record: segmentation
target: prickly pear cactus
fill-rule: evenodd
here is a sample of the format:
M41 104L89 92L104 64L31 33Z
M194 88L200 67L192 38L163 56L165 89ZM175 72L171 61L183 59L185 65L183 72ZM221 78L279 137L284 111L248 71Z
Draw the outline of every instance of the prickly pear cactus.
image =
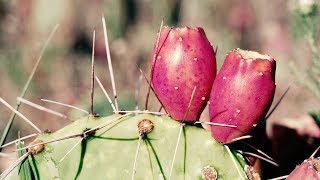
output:
M176 37L176 33L180 31L180 35L190 40L182 43L179 37L178 42L172 38L163 45L163 51L155 51L163 55L163 61L173 55L178 55L176 61L180 66L175 68L169 61L156 67L153 60L152 69L157 79L158 70L164 74L169 71L176 71L188 72L188 76L175 77L181 80L174 80L174 82L185 86L182 93L171 92L163 93L154 93L167 113L143 111L118 111L113 73L107 39L104 18L102 18L104 30L109 69L114 93L115 107L96 76L97 81L102 88L114 110L115 114L107 117L100 117L94 114L93 102L94 86L94 53L92 57L91 96L91 110L89 115L78 120L54 133L46 132L41 134L30 144L25 147L18 142L17 150L19 159L0 176L0 180L7 178L16 179L121 179L202 179L210 180L221 179L252 179L244 158L233 150L217 141L211 136L210 132L194 124L199 124L198 119L209 97L212 83L216 73L214 52L202 29L192 29L188 28L176 29L170 36ZM44 111L61 116L61 114L23 99L19 96L18 101L22 102ZM157 89L162 82L173 83L172 79L155 81L151 74L149 89ZM0 98L0 101L20 116L37 130L41 132L34 124ZM171 101L166 101L166 95L174 99L183 99L183 106L176 105ZM183 47L187 47L183 52L177 48L172 52L172 47ZM192 54L187 50L192 45L192 49L199 48L202 43L200 50L193 50ZM148 109L148 93L145 109ZM198 42L197 47L191 44ZM186 85L192 81L191 87ZM192 117L188 119L189 111ZM157 53L153 57L159 57ZM164 71L162 67L168 67ZM195 92L198 87L199 91Z
M62 129L54 133L43 134L36 139L35 143L44 142L57 141L40 146L36 146L30 147L30 150L38 148L41 151L30 156L32 160L35 179L88 179L93 177L97 179L197 179L247 179L244 170L245 162L239 154L233 155L230 150L212 138L210 132L198 127L189 125L182 125L178 122L165 115L162 116L149 114L131 115L129 114L123 115L116 114L108 117L84 117ZM19 179L16 172L11 174L11 179ZM86 136L73 136L71 135L82 134L87 131ZM176 147L178 137L181 138ZM137 157L136 154L139 145L138 155ZM97 131L97 127L102 128ZM56 141L60 139L64 140Z

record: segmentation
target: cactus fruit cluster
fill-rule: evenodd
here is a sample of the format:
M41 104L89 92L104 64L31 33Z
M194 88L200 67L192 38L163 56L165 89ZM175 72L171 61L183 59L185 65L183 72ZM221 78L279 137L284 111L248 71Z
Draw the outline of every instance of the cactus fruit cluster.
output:
M38 136L31 144L26 146L18 146L18 150L21 161L17 163L19 168L12 168L5 172L0 178L20 179L28 177L32 179L103 179L200 179L213 180L218 179L231 180L242 179L257 180L261 178L248 163L243 155L228 145L236 139L248 134L265 116L271 105L275 90L275 72L276 64L274 59L267 55L263 55L256 52L237 49L229 51L219 72L216 76L216 60L214 48L208 40L202 28L186 28L161 27L151 58L151 69L149 85L162 105L166 113L147 111L120 111L116 109L115 114L107 117L101 117L92 113L53 133L46 132ZM301 164L289 177L298 177L305 173L315 177L319 168L319 159L312 159ZM211 126L210 132L198 126L200 115L209 101L210 120L201 123ZM30 174L25 173L26 167ZM309 165L315 168L310 170Z

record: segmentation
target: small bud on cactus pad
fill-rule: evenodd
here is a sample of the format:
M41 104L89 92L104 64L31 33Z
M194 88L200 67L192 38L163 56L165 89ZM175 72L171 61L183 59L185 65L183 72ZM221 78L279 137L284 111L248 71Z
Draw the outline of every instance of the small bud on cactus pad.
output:
M159 116L150 114L130 115L126 117L121 117L118 113L107 117L96 117L92 118L84 117L65 127L56 132L49 134L42 134L34 142L45 142L56 141L45 144L42 150L29 156L29 160L34 166L33 173L36 179L109 179L115 180L122 179L169 179L178 135L181 127L180 123L165 115ZM246 178L244 167L247 166L242 156L234 152L230 154L225 146L213 139L208 131L198 127L189 125L185 125L177 151L172 170L171 179L201 179L204 171L208 166L213 171L217 179L240 179L240 177ZM75 135L101 127L102 124L107 126L94 132L88 133L87 136L75 136ZM8 177L11 179L19 179L17 168ZM135 159L135 154L140 140L139 156ZM136 163L135 174L133 168ZM143 136L139 138L142 132Z
M211 131L212 135L216 140L224 143L228 143L233 139L244 135L250 131L267 113L271 105L275 91L275 75L276 63L274 59L269 56L260 54L256 52L243 50L239 49L235 49L228 53L225 59L224 63L215 80L211 91L209 111L211 122L232 125L237 127L231 127L211 126Z
M306 160L292 171L287 178L287 180L320 180L320 159L319 157L317 158L311 158Z
M155 46L153 52L151 65L153 68L152 82L155 92L165 108L171 116L174 119L182 121L196 121L199 117L209 99L211 89L216 73L216 62L214 50L210 43L207 39L204 30L201 28L191 28L187 27L181 28L163 27L161 31L158 48ZM196 87L191 106L185 119L183 119L187 111L193 90Z

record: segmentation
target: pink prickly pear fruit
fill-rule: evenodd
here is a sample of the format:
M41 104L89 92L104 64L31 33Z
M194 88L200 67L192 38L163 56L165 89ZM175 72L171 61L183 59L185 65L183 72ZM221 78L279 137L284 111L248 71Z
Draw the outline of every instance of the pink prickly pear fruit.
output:
M306 160L292 171L287 178L287 180L320 180L320 159L319 157L317 158L310 158Z
M215 54L212 46L208 40L203 29L198 27L194 28L184 27L184 28L162 27L158 47L154 47L152 59L152 82L154 90L158 98L171 117L179 121L183 121L194 122L199 118L209 99L212 85L216 75L216 63ZM195 87L196 87L188 113L187 112L192 93Z
M211 132L213 137L218 141L225 143L230 143L233 139L247 134L250 130L256 126L259 121L266 115L272 103L275 91L275 77L276 63L274 59L267 55L263 55L253 51L246 51L238 48L228 53L220 70L214 82L211 92L209 110L210 122L228 125L233 125L233 127L217 126L211 124Z

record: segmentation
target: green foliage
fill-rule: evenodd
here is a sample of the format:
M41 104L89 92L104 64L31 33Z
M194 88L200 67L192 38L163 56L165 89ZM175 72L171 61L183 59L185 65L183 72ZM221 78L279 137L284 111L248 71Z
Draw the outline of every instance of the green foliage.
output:
M319 5L315 3L310 5L302 7L297 8L293 15L293 30L296 38L303 38L307 40L309 44L312 55L312 64L306 72L307 76L302 76L298 69L294 69L294 70L299 80L303 84L313 92L316 96L320 98L320 53L318 41L319 37L320 26L319 24L320 18Z
M318 112L315 111L313 112L311 112L309 113L318 125L320 128L320 111L316 111Z
M300 15L304 18L312 18L318 16L319 10L317 5L315 4L313 4L308 7L302 8L297 10Z
M319 9L317 4L312 4L312 5L305 7L300 7L296 9L293 13L293 28L292 28L296 36L296 38L308 38L315 39L317 35L317 28L319 28L318 23L320 17L319 14Z

